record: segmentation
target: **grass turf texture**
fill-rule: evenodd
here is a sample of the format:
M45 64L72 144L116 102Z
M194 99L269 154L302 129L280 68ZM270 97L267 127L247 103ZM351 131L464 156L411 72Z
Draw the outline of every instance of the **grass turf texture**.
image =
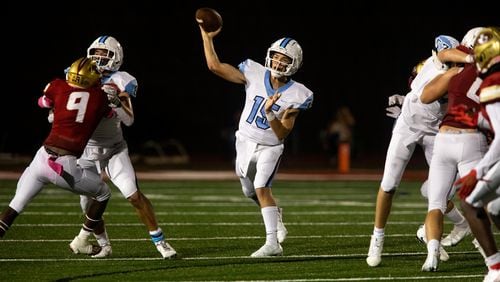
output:
M17 219L12 227L0 241L0 281L212 281L233 280L244 281L367 281L371 280L438 281L481 281L486 272L483 260L471 243L473 237L468 237L457 246L448 248L450 260L440 264L438 273L428 273L420 271L426 256L426 248L415 239L416 230L425 218L426 202L420 195L420 182L403 182L395 196L392 213L387 227L383 259L380 267L370 268L365 261L373 226L374 205L379 183L370 181L303 182L275 181L273 192L284 212L284 222L289 232L287 240L283 243L284 257L255 259L248 256L265 242L265 234L260 212L254 203L244 197L238 181L140 181L141 189L153 203L160 225L171 244L178 252L177 259L163 260L151 242L146 230L132 208L115 187L105 215L108 233L112 242L113 256L106 259L93 259L85 255L75 255L69 251L68 245L79 230L83 221L78 196L53 186L47 186ZM0 202L3 210L15 193L16 181L0 180ZM445 220L445 234L452 230L450 222Z

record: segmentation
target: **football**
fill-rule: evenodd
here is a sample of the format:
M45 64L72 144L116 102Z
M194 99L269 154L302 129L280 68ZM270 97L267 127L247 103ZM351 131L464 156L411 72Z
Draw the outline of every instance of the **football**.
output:
M217 30L221 27L223 23L221 15L215 10L211 8L205 7L204 8L200 8L196 10L195 18L199 25L207 32L212 32Z

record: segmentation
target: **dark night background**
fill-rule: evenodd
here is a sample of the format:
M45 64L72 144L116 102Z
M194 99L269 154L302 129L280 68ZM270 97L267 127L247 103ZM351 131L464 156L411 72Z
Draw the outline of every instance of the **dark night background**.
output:
M299 3L276 1L205 1L127 2L123 1L42 3L29 6L21 1L6 4L2 21L4 55L2 128L0 142L0 153L33 155L48 133L49 125L46 121L46 111L38 108L36 101L48 81L62 74L64 69L77 58L84 55L88 46L100 35L111 35L118 39L124 48L124 63L121 69L135 76L139 83L138 98L133 100L136 121L132 127L124 129L131 153L140 152L142 144L148 140L161 142L172 138L180 141L192 156L218 157L227 153L227 145L221 137L221 131L231 125L234 113L243 107L244 87L225 81L208 71L205 62L199 30L194 18L195 10L200 7L212 7L219 11L224 21L223 31L215 38L215 46L221 61L236 65L248 57L263 64L267 49L273 41L285 36L294 37L301 45L304 52L304 65L293 78L309 87L315 94L313 107L299 116L294 132L287 140L287 156L306 159L323 156L319 134L340 105L346 105L351 108L357 121L355 129L355 157L363 164L374 158L377 166L383 164L386 147L390 138L393 120L385 116L387 97L395 93L406 94L409 72L417 62L429 56L436 36L442 34L452 35L460 41L466 31L475 26L500 25L498 1L487 1L462 5L452 2L440 6L435 3L405 2L395 5L376 3L365 4L360 1L303 1Z

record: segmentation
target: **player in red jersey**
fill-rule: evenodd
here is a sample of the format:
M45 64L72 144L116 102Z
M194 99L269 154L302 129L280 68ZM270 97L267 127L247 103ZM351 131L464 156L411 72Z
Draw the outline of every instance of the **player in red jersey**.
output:
M435 77L430 83L426 85L420 98L422 103L431 103L439 99L448 98L447 111L439 127L439 131L435 138L433 156L430 164L428 182L428 212L425 222L428 256L422 267L422 271L437 271L439 262L441 239L443 232L443 217L447 207L447 202L450 195L454 194L453 182L455 182L457 173L462 177L480 160L487 150L487 143L485 135L478 131L475 126L471 126L462 122L452 110L458 106L464 107L470 112L477 112L479 108L479 100L475 94L481 81L478 77L475 65L471 63L466 63L451 68L446 72ZM465 57L471 53L474 41L479 29L472 29L466 35L457 49L463 52L462 57ZM471 40L467 40L469 33L474 35Z
M500 27L489 27L481 30L477 38L474 48L474 55L479 74L483 80L478 91L481 108L479 116L471 120L472 124L476 124L481 128L491 131L494 135L487 153L483 157L468 174L457 181L460 188L458 192L462 199L461 205L473 233L484 251L485 262L489 270L483 281L500 281L500 255L491 226L490 219L495 223L496 227L500 229L500 140L499 136L500 124ZM471 117L464 112L463 118Z
M111 194L109 188L101 179L99 175L91 171L80 168L77 164L77 159L82 153L91 135L101 119L111 113L107 97L100 88L100 75L94 62L87 58L80 58L72 64L67 74L66 81L62 79L55 79L46 86L43 96L39 98L38 103L40 107L53 108L54 116L51 131L38 151L29 166L25 169L18 182L16 192L8 207L0 215L0 238L4 235L15 219L35 196L42 190L45 185L50 183L77 194L91 196L93 200L86 213L86 219L80 232L79 236L82 242L86 243L94 228L100 220ZM78 252L91 254L100 250L93 250L92 244L78 250Z

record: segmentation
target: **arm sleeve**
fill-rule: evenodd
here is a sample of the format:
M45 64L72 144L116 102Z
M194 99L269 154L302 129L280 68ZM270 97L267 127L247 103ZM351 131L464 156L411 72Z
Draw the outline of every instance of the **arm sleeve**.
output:
M488 150L481 160L476 166L477 176L478 179L482 178L486 173L494 164L500 160L500 137L496 134ZM500 128L500 103L494 103L486 105L486 110L490 119L492 128L493 128L494 132L499 132Z
M132 125L134 121L134 117L127 114L123 108L124 107L118 107L113 109L113 110L122 123L123 122L126 126L130 126Z
M492 131L491 127L489 123L484 117L482 114L482 112L479 112L478 116L478 120L477 125L479 129L485 130Z

